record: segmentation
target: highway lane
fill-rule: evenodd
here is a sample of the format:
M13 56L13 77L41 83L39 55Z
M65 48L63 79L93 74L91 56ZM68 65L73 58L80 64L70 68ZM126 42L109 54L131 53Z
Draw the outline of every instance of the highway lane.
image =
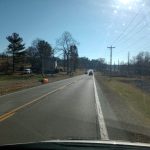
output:
M26 107L21 107L20 109L9 114L3 118L1 118L0 127L0 144L30 142L40 141L52 139L90 139L95 140L100 139L99 126L97 118L98 117L96 109L95 100L94 90L93 77L83 75L72 78L41 86L33 88L5 96L0 97L0 104L1 116L23 105ZM31 104L30 102L34 100L38 100ZM28 105L24 105L27 103ZM42 97L39 99L37 98Z
M11 110L35 99L38 98L43 95L47 94L49 92L55 91L54 90L71 83L75 81L79 80L83 77L85 76L81 75L81 76L77 76L72 78L67 79L43 85L31 88L30 88L16 92L2 96L0 96L0 115L1 115Z

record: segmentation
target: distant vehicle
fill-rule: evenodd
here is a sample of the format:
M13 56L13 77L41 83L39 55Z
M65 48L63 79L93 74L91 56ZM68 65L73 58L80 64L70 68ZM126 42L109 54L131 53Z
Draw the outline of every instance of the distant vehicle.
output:
M89 76L92 76L93 75L93 71L89 71Z
M32 70L28 68L29 69L24 69L23 73L26 74L31 74L32 72Z

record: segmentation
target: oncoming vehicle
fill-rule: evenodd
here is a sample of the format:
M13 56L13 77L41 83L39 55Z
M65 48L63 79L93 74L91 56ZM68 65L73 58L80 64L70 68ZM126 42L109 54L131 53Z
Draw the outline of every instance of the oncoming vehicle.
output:
M93 75L93 70L91 68L88 72L88 75L91 76Z

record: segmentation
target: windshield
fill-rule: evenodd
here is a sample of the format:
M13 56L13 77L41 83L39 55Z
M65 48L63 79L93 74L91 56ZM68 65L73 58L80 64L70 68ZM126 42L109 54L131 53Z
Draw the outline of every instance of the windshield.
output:
M59 139L60 140L84 140L115 141L150 143L150 46L149 42L150 22L150 0L12 0L0 0L0 16L1 20L0 31L0 145L31 142L35 142Z

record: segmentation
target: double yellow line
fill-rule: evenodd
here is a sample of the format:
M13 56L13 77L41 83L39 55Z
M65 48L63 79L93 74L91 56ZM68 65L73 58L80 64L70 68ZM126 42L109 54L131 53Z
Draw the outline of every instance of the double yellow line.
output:
M42 99L47 96L56 92L63 89L68 86L76 82L72 82L68 84L60 87L56 89L41 96L33 100L18 107L0 116L0 122L1 122L12 116L18 111L36 102Z

